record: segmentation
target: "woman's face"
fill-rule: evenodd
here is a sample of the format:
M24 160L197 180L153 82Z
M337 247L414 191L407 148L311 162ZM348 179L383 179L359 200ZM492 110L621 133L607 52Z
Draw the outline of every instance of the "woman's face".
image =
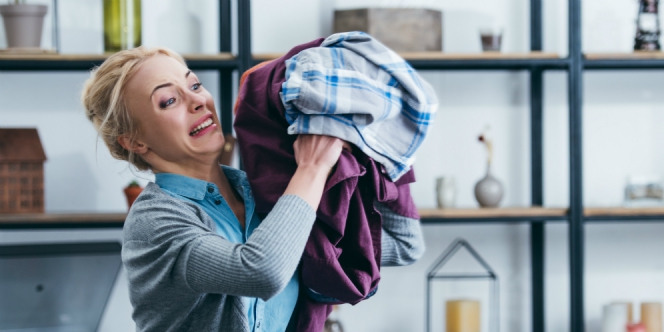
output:
M140 129L138 141L145 146L137 152L157 171L175 167L185 168L198 164L207 164L216 162L222 150L224 139L211 94L203 87L195 74L175 59L158 53L143 63L127 84L125 92L127 105L132 115L138 122Z

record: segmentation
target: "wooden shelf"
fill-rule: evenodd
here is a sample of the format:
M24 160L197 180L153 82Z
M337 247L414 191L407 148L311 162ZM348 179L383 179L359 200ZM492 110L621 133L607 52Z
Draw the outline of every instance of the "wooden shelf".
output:
M638 52L622 53L589 53L584 55L584 69L597 69L602 70L621 69L625 70L638 69L664 69L664 52L654 52L636 51Z
M568 208L563 208L524 207L522 208L477 208L455 209L418 209L423 224L468 223L495 223L561 221L567 220ZM127 215L123 213L46 213L44 214L0 214L0 229L64 228L121 228ZM635 208L615 207L592 207L584 209L584 219L589 222L606 221L664 221L664 207Z
M587 60L632 60L655 59L664 59L664 52L656 52L634 51L636 52L624 53L592 53L584 54L584 58Z
M10 228L14 229L19 228L121 228L127 215L123 213L45 213L43 214L0 214L0 229L5 229Z
M409 52L398 54L407 60L516 60L539 59L558 59L562 58L558 54L541 52L517 53L488 52L480 53L457 53L435 52Z
M492 208L448 209L419 209L423 224L447 223L488 222L508 222L549 221L558 221L567 220L569 211L567 208L551 208L533 207L529 208ZM625 207L590 207L584 209L584 220L591 222L608 221L617 222L640 221L659 221L664 222L664 207L631 208Z
M273 60L285 55L285 53L260 53L258 54L253 54L252 57L255 61L260 61L258 62Z
M95 61L103 61L109 56L105 54L39 54L27 53L23 54L19 53L0 53L0 60L16 60L25 61L29 60L46 61L80 61L84 60Z
M516 222L539 221L566 220L567 208L551 208L534 207L530 208L487 208L449 209L419 209L423 224L450 223L487 222ZM0 229L24 229L47 228L121 228L127 215L123 213L45 213L43 214L0 214Z
M553 208L532 207L528 208L479 208L457 209L420 209L419 212L423 223L446 223L480 222L533 221L560 220L566 219L568 209L564 208Z
M592 207L584 209L584 216L587 221L625 221L648 220L660 220L664 221L664 207L642 207L636 208L624 207Z
M426 70L527 70L536 67L550 69L564 69L568 67L569 59L561 58L558 54L539 52L517 53L485 52L483 53L467 53L425 52L419 52L415 53L400 53L400 55L410 63L415 69ZM284 54L266 53L266 54L253 54L254 63L275 59L282 56Z
M102 61L109 57L112 54L52 54L22 53L4 53L0 52L0 60L29 60L52 61L79 61L83 60L98 61ZM230 53L220 53L216 54L187 54L181 55L187 60L216 60L220 61L229 60L233 60L237 57Z
M409 62L412 67L419 70L530 70L534 68L549 69L564 69L568 68L569 60L561 57L557 54L553 53L533 52L523 53L513 53L491 52L463 54L459 53L431 52L425 52L421 53L401 53L400 55Z
M224 61L235 60L236 56L231 53L219 53L215 54L185 54L181 55L186 59L184 60L207 60Z
M0 52L0 70L88 70L106 60L110 54L54 54L22 53ZM183 55L189 67L193 69L212 70L224 68L237 68L238 64L237 58L231 53L218 53L216 54L187 54Z
M562 208L548 208L534 207L532 208L494 208L444 209L419 209L423 223L453 223L476 222L506 222L558 220L565 220L568 209ZM0 228L85 228L119 228L123 226L127 214L117 213L113 214L97 213L75 214L0 214Z
M473 53L457 53L435 52L406 52L398 54L406 60L516 60L539 59L562 59L559 55L555 53L536 52L522 53L509 53L495 52ZM263 61L272 60L280 57L284 55L283 53L263 53L253 55L254 60Z

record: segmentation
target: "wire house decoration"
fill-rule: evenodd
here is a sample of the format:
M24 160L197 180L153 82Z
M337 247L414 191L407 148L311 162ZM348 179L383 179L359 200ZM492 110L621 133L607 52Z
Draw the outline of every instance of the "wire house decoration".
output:
M469 243L463 239L457 237L436 260L427 271L427 287L426 294L427 298L426 309L426 331L431 332L432 300L432 282L444 280L450 281L463 280L480 280L485 279L489 281L489 332L499 332L499 290L498 277L494 271ZM484 271L483 273L440 273L443 266L464 246L474 259L480 264Z

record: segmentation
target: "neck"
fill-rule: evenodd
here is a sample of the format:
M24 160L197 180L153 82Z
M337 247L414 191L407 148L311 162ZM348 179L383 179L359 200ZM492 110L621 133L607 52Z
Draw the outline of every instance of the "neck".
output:
M159 169L153 168L153 173L169 173L178 174L205 181L216 185L220 193L229 204L241 200L237 193L233 190L222 168L215 160L213 163L192 165L186 165L169 163L163 166Z
M163 158L159 158L156 154L144 155L143 157L152 167L152 171L155 173L168 173L177 174L213 183L219 187L226 183L225 176L216 158L186 158L186 160L181 159L181 162L174 162Z
M185 165L171 164L166 167L153 167L153 173L169 173L178 174L202 180L207 182L211 182L217 184L219 178L223 176L223 172L219 166L215 163L210 165L195 167L189 167L192 165Z

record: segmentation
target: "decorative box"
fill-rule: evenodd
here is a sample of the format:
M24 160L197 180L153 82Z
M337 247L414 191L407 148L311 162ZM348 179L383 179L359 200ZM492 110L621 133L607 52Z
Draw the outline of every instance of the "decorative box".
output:
M366 9L338 10L334 12L334 32L362 31L371 35L396 52L442 52L442 12L428 9L398 8L364 8Z

